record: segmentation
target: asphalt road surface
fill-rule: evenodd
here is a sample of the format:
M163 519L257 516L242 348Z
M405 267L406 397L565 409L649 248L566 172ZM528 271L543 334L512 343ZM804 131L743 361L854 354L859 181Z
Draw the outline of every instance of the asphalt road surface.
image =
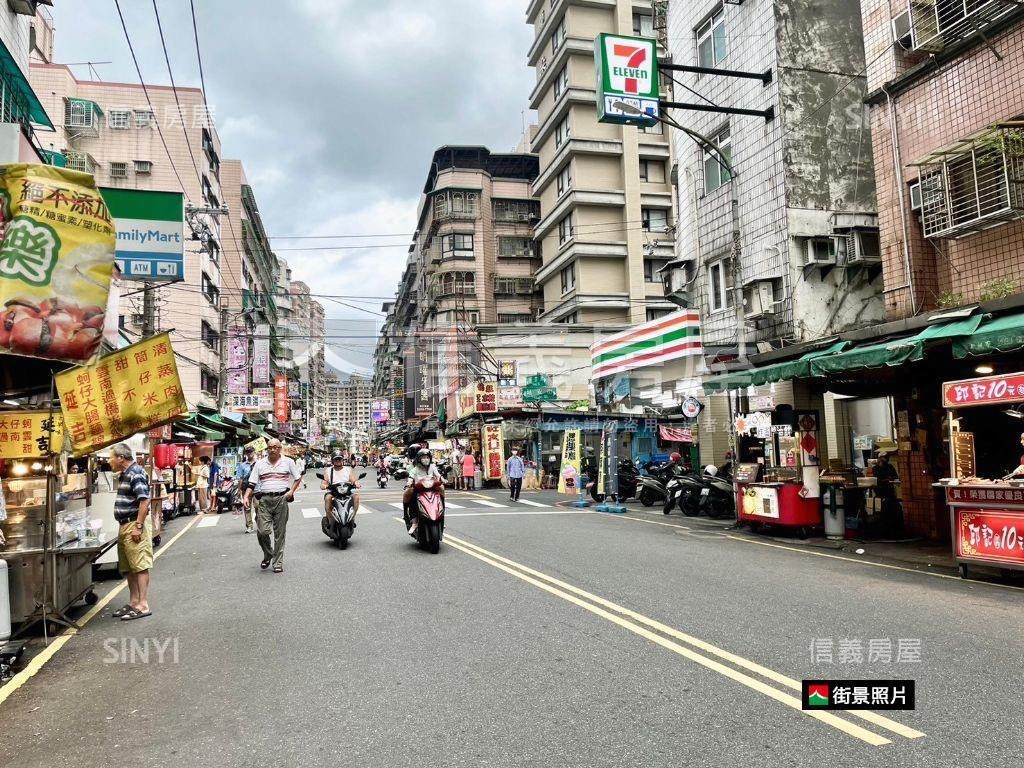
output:
M284 574L260 571L258 543L231 514L175 521L154 568L151 618L119 623L109 614L127 600L119 591L23 685L0 688L0 765L10 768L49 766L390 766L916 766L1023 765L1024 748L1020 688L1024 590L818 556L734 536L722 523L659 515L632 505L626 517L567 507L553 493L527 493L514 505L502 491L451 492L446 540L438 556L419 551L403 531L397 489L367 489L354 540L346 551L338 551L319 529L320 493L310 472L309 486L291 507ZM802 712L799 685L804 678L915 679L918 705L913 712Z

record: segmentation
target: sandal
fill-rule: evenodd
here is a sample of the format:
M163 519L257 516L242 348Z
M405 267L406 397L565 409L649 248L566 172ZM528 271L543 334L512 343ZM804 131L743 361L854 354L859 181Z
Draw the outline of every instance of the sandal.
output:
M282 573L284 569L282 565L278 565L274 566L273 571L275 573Z
M266 559L262 561L261 560L260 567L262 570L266 570L269 566L271 562L271 560L270 559Z
M121 617L121 621L129 621L151 616L152 614L150 610L141 611L133 607L125 614Z
M113 612L112 615L115 618L120 618L135 609L129 604L125 604L125 605Z

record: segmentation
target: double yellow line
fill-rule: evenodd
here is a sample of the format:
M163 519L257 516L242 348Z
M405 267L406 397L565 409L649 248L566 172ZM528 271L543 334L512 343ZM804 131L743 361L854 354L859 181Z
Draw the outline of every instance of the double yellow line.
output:
M602 618L681 656L699 664L797 711L874 746L879 746L891 743L888 738L830 711L802 710L800 696L794 696L779 688L801 691L801 682L779 673L562 581L446 533L445 541L456 549ZM843 711L844 715L862 720L890 733L910 739L923 738L924 733L870 711ZM764 679L775 683L778 687L767 684Z

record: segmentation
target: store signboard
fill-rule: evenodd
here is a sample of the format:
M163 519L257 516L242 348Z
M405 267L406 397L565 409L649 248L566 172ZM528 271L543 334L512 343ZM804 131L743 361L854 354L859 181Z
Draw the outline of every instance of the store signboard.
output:
M497 377L499 386L504 387L512 387L518 385L518 362L515 360L497 360L498 373Z
M1024 372L1020 372L980 378L942 383L943 405L947 408L960 408L973 406L1019 402L1024 401Z
M48 411L11 411L0 413L0 460L40 458L45 457L49 452L58 453L62 450L64 439L64 422L61 414ZM50 437L48 452L47 447L47 437L48 433Z
M230 329L228 339L228 392L234 394L244 394L249 393L248 340L244 328L235 326Z
M252 378L253 384L270 384L270 326L266 324L258 324L255 329L255 337L253 343L253 355Z
M503 474L504 456L504 450L501 424L485 424L482 437L484 447L483 464L484 480L500 480Z
M386 423L390 417L390 404L388 400L381 399L372 401L371 407L372 419L374 423L379 424Z
M289 420L288 379L284 376L279 376L275 378L274 393L274 413L275 421L279 424L283 424Z
M66 424L72 439L75 456L79 456L172 421L188 412L178 373L169 333L163 333L127 347L104 357L91 366L73 368L58 374L54 378Z
M253 393L245 393L241 394L229 394L227 406L229 411L241 414L246 413L257 413L261 411L260 407L260 400L259 396Z
M110 211L117 234L116 261L126 279L145 281L180 281L184 279L184 205L182 193L118 188L101 188L101 193Z
M660 116L658 55L657 50L657 41L649 38L631 37L602 33L597 36L594 43L595 57L598 118L600 122L646 126L655 124Z
M562 457L560 472L559 476L558 493L572 495L577 495L579 491L578 484L581 465L581 431L577 429L565 431L563 436Z
M524 407L522 392L522 388L517 386L499 386L497 392L497 406L498 410L516 409Z
M274 408L274 387L258 387L253 389L253 393L258 397L258 410L261 412L271 412Z
M1024 567L1024 512L1016 512L1004 510L970 509L956 508L955 513L956 551L959 558L983 561Z

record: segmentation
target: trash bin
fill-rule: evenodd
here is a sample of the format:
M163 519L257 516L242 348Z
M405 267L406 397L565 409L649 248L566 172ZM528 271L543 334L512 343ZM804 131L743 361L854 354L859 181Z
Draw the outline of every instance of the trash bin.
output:
M844 539L846 527L845 514L845 496L843 487L838 485L826 485L825 490L824 501L824 528L826 537L830 539Z

